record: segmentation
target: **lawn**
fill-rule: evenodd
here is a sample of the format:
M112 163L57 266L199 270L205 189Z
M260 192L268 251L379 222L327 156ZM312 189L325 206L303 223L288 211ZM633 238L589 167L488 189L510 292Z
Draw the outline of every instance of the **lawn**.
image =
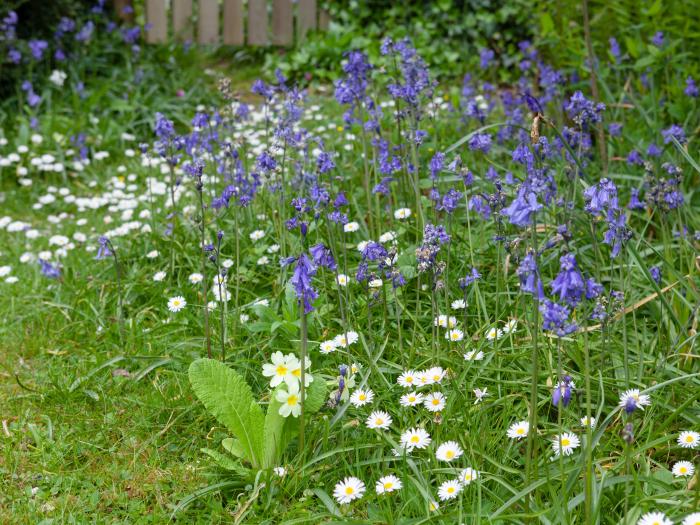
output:
M508 58L485 52L467 77L436 75L410 40L383 40L380 54L349 48L333 73L336 83L264 75L253 55L216 53L177 44L135 50L114 36L94 43L106 52L56 68L41 63L43 81L21 86L2 108L0 139L0 411L2 426L0 520L4 523L570 523L698 525L699 516L700 368L696 339L700 300L698 94L693 77L677 64L679 42L650 34L644 61L614 47L599 47L595 98L585 64L558 69L538 46L526 41ZM510 64L508 81L499 80L502 64Z

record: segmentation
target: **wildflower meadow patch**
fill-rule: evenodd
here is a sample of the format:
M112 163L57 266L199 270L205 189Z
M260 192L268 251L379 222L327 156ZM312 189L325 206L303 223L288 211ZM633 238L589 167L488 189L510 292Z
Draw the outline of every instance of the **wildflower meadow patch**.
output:
M644 56L631 58L614 38L599 52L592 77L587 65L557 69L537 43L523 41L511 55L484 46L477 67L458 78L437 78L409 37L375 41L379 55L349 44L333 82L302 84L283 75L236 84L225 69L209 69L203 83L198 51L172 51L174 68L139 48L138 27L111 27L101 10L78 22L64 17L53 40L20 39L17 13L3 10L1 49L16 68L31 65L0 130L0 305L2 432L0 515L5 523L169 522L222 523L595 523L699 525L700 367L696 340L700 300L698 93L693 75L668 66L676 44L661 32L650 36ZM121 56L114 78L85 77L82 41ZM501 61L509 65L514 82L498 82Z

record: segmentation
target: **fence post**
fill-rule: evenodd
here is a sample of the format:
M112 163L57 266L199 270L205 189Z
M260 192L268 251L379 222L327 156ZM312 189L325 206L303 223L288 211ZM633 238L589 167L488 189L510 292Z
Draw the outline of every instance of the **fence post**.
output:
M167 24L165 0L146 0L146 23L150 24L150 28L146 33L146 40L150 43L162 43L166 42L167 36Z

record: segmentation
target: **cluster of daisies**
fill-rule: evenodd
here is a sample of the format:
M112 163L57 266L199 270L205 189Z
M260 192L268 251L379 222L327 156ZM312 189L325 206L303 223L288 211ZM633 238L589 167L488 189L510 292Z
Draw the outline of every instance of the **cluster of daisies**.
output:
M444 410L446 403L446 396L440 391L425 393L418 391L422 387L441 384L447 373L442 367L437 366L418 371L410 370L404 371L397 379L398 385L411 391L401 396L400 403L405 407L422 405L432 413L438 413ZM399 446L392 450L393 455L398 458L426 449L434 442L430 433L422 427L412 427L399 434ZM461 469L456 478L444 481L437 488L437 500L446 501L456 498L466 486L479 477L479 473L471 467ZM362 497L366 489L363 481L355 477L348 477L337 483L333 494L339 504L346 504ZM434 456L437 461L452 464L464 455L463 449L456 441L448 440L435 447ZM389 413L381 410L371 411L365 422L366 428L385 431L391 428L393 421ZM375 490L376 494L384 494L402 489L402 481L393 474L388 474L377 480ZM371 389L359 388L353 392L348 401L354 406L359 408L374 402L374 393ZM440 506L436 501L430 501L430 509L435 510Z

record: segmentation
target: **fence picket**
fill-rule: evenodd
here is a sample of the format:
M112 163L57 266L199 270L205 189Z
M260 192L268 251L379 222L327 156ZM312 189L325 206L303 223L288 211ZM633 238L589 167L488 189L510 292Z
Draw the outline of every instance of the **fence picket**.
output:
M298 5L297 36L298 41L304 40L306 33L310 30L316 29L316 23L317 9L316 0L299 0Z
M192 0L172 0L173 28L174 35L176 39L182 41L193 39L192 20L191 22L192 12Z
M146 0L146 22L151 26L147 31L147 42L152 43L162 43L166 42L168 29L167 24L165 0Z
M272 23L272 44L282 46L291 45L293 42L293 17L292 4L291 0L273 0Z
M268 44L267 29L268 29L267 10L266 0L248 0L248 26L247 31L248 35L247 42L250 45L256 45L263 46Z
M202 44L214 44L219 42L219 9L218 0L199 0L198 38L198 42Z
M224 0L223 13L224 19L223 42L227 45L244 45L243 9L242 0Z

